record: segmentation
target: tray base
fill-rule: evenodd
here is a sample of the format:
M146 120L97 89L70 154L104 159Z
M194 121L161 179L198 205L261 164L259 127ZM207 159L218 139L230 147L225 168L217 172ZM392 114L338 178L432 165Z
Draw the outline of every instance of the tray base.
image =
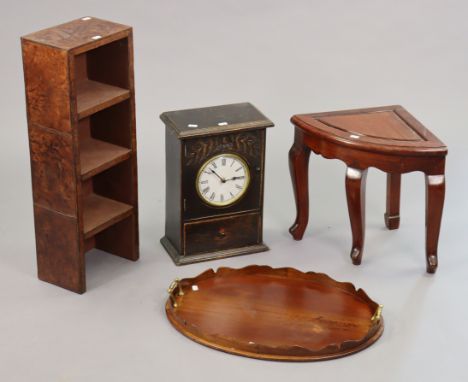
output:
M362 351L376 342L381 336L384 330L384 326L383 317L381 320L381 324L377 332L365 342L354 348L332 354L296 356L294 355L264 354L253 352L249 352L235 349L231 347L221 346L202 339L186 331L186 328L178 322L168 313L167 316L172 325L181 333L188 338L200 344L216 350L222 351L226 353L263 360L291 362L307 362L331 360L344 357ZM166 312L168 311L168 307L166 304Z

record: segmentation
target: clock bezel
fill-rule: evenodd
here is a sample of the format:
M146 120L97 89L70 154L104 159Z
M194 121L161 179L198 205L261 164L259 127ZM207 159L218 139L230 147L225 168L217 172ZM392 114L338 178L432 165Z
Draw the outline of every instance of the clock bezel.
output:
M251 178L251 172L250 167L246 159L236 153L228 152L224 152L210 157L203 161L198 170L195 180L195 186L196 192L202 202L211 207L222 208L226 208L231 207L240 201L247 193L250 188ZM244 166L245 170L245 183L244 189L237 194L234 198L229 200L228 203L218 202L213 202L205 199L202 195L200 191L199 183L199 179L204 169L208 166L209 162L211 162L221 157L232 158L238 160Z

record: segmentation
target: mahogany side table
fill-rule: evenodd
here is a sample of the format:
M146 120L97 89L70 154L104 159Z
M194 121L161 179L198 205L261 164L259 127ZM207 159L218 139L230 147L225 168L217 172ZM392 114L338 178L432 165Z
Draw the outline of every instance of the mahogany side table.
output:
M289 230L295 240L301 240L308 222L308 166L310 150L329 159L339 159L345 162L347 166L345 183L353 243L350 256L355 265L360 265L363 253L365 217L365 192L367 171L368 167L375 167L387 173L387 193L385 221L387 229L398 229L400 220L400 192L401 174L419 170L425 174L426 184L426 260L428 273L435 273L438 264L437 249L445 192L445 158L447 154L447 147L434 135L401 106L380 107L311 114L294 115L291 120L295 127L294 143L289 152L290 170L295 194L297 213L296 220Z

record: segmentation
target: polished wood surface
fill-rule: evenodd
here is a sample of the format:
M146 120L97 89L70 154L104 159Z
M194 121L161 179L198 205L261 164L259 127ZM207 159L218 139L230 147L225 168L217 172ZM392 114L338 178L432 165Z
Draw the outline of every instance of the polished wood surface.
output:
M308 224L308 163L310 150L329 159L340 159L347 164L346 181L346 189L353 241L351 251L352 262L357 265L361 263L363 252L365 229L365 181L368 167L375 167L387 173L386 211L384 215L385 224L388 229L398 229L400 222L400 202L401 174L414 171L422 171L426 177L426 195L427 200L426 217L426 268L429 273L435 272L437 267L437 249L445 192L445 158L447 154L447 146L402 107L397 105L373 108L309 114L294 115L291 120L295 127L295 138L289 157L291 174L296 201L296 219L290 229L293 239L301 240Z
M200 343L222 351L254 358L289 361L314 361L341 357L361 350L375 342L383 332L383 320L380 315L381 307L369 298L363 290L356 290L352 284L337 282L326 275L312 272L306 273L290 268L274 268L254 265L241 269L219 268L216 272L209 270L194 278L184 279L172 284L169 290L170 296L166 304L166 311L168 318L175 328L188 337Z
M367 169L362 171L356 169L348 168L347 170L345 183L347 200L350 221L352 233L352 246L350 256L355 265L359 265L362 259L365 234L365 199L366 189Z
M364 151L382 153L391 153L395 155L424 156L428 155L445 157L447 147L433 134L401 106L397 105L392 106L321 113L294 115L291 120L295 125L301 127L304 131L331 143L354 149L360 149Z
M398 229L400 221L400 202L401 180L401 174L395 173L387 173L387 184L386 207L386 211L384 215L385 225L389 230Z
M93 248L98 248L128 259L137 260L139 255L138 226L138 206L132 28L92 17L86 17L22 37L22 46L32 173L38 275L40 279L79 293L86 292L85 252Z
M93 49L99 46L103 45L120 38L131 30L131 27L124 25L88 16L65 23L29 34L22 37L37 44L42 44L63 50L69 50L76 54L79 51Z
M300 130L296 129L295 134L294 143L289 152L289 168L293 182L293 186L296 203L296 217L295 221L289 230L295 240L301 240L303 236L308 223L309 215L309 203L308 180L308 167L310 154L310 150L307 145L304 144L304 135Z

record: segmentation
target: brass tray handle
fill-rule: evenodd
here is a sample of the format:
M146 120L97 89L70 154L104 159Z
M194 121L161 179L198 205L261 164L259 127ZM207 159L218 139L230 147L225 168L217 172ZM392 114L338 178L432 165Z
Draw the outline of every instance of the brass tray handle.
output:
M378 305L374 314L371 319L371 322L376 325L377 324L380 322L383 308L383 305Z
M175 279L170 285L167 290L168 293L173 307L176 308L178 307L178 303L177 303L175 295L175 291L178 290L177 296L182 296L185 294L184 293L181 286L180 279Z

